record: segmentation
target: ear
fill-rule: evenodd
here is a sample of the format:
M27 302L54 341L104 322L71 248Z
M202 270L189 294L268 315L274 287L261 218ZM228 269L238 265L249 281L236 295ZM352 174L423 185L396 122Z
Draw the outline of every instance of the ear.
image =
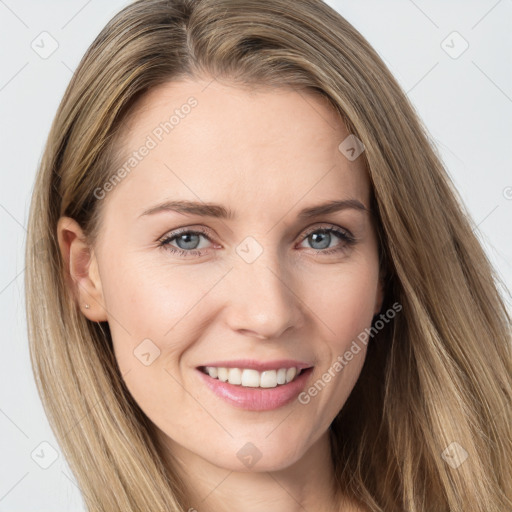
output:
M73 219L69 217L60 217L57 226L58 241L69 283L83 313L87 318L95 322L106 321L107 317L97 259L93 249L87 244L85 236L79 224ZM89 308L85 308L85 304L89 304Z

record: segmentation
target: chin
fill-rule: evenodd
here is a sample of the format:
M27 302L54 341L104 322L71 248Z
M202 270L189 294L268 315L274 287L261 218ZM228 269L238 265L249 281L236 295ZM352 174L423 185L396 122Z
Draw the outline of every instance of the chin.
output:
M254 473L285 470L299 461L308 451L312 444L305 439L301 440L286 431L280 436L275 432L269 434L270 430L265 430L260 436L253 434L247 437L234 439L227 444L217 449L215 454L204 454L211 463L229 470L237 472L250 472Z

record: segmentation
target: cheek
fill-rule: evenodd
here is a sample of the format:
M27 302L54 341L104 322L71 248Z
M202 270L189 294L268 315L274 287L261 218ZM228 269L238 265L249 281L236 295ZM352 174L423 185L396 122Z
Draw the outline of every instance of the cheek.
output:
M321 287L316 287L314 292L310 292L308 301L311 305L317 319L316 324L322 333L318 338L316 353L321 362L309 386L299 398L299 402L309 410L312 417L317 418L319 429L327 428L334 417L343 406L359 377L366 356L367 344L370 339L368 335L375 309L378 286L378 266L373 262L369 264L340 268L335 273L331 270L329 276L316 281Z
M156 272L148 264L144 265L127 259L118 261L109 266L102 281L103 292L116 359L122 375L130 371L132 375L146 366L151 367L160 366L166 356L166 351L162 344L163 335L185 314L186 302L181 291L176 293L175 288L179 289L179 283L166 282L164 274Z
M191 413L191 404L182 388L183 376L180 364L183 355L193 343L198 314L201 310L201 299L215 282L215 276L206 279L206 283L191 282L190 275L186 270L177 268L163 268L136 261L116 261L109 270L103 289L106 301L116 361L129 392L144 412L156 423L164 419L164 424L172 424L177 410L183 419Z
M106 279L102 279L104 296L111 327L120 339L130 339L133 343L148 338L178 340L182 338L173 335L184 323L191 323L188 315L207 293L221 273L213 271L213 275L203 273L203 279L198 272L189 271L186 267L160 265L142 259L118 261L108 269Z
M323 277L317 278L315 283L320 284L305 295L308 301L318 318L325 324L330 342L334 346L339 350L343 349L348 342L362 332L370 325L375 311L378 289L378 266L370 264L340 266L335 272L331 271Z

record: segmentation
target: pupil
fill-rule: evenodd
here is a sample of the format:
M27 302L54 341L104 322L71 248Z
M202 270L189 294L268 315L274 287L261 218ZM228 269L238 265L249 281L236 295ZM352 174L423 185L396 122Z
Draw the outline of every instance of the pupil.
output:
M318 237L320 237L320 242L322 242L322 238L323 236L324 238L323 242L320 247L313 247L317 249L322 249L328 247L330 242L330 233L316 233L310 236L313 240L312 244L318 241Z
M194 237L198 238L198 235L191 233L185 233L187 234L182 234L177 240L178 246L182 249L194 249L197 244L197 240L196 240L192 242L189 240ZM180 242L184 242L185 246L181 246Z

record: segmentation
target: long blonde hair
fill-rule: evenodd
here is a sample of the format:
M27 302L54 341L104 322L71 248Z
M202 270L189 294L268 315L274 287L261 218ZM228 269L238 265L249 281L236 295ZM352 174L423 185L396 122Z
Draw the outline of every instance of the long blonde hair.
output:
M105 27L86 52L67 89L54 119L33 191L26 252L26 298L30 354L38 389L51 425L81 489L89 511L186 511L180 477L164 460L148 420L128 392L116 363L108 324L88 321L81 313L57 242L56 227L60 215L74 218L93 242L100 226L100 203L93 192L111 176L124 120L137 99L157 85L184 77L212 76L238 85L290 87L319 94L328 99L351 133L362 140L379 235L382 270L386 282L384 310L397 301L404 309L370 341L364 368L351 395L330 428L334 465L340 490L353 496L371 511L451 512L487 512L512 510L511 322L498 288L499 281L474 232L475 226L452 184L427 133L402 90L372 47L342 16L319 0L139 0L122 9ZM468 458L455 469L440 455L455 442L467 452Z

